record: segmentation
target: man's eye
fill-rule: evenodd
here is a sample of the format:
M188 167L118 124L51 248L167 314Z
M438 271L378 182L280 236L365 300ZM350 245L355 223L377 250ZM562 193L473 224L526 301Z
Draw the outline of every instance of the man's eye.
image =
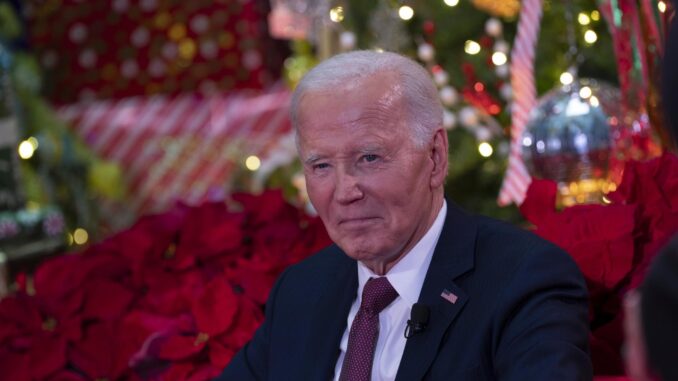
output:
M363 156L363 160L367 162L372 162L376 161L379 157L378 155L372 154L367 154Z
M326 163L318 163L313 165L313 169L324 169L329 167L330 166Z

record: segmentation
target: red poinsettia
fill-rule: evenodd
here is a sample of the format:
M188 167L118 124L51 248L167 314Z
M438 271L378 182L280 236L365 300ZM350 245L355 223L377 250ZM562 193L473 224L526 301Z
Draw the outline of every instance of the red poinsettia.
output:
M659 250L673 235L678 233L678 158L668 153L660 157L646 162L631 162L627 164L621 184L616 191L608 195L611 205L588 205L571 207L560 211L555 211L556 183L536 179L531 185L520 211L534 224L536 233L560 246L571 254L585 276L591 296L591 349L596 374L624 374L624 365L620 354L623 338L622 325L621 298L626 290L635 288L642 282L649 264Z
M238 350L248 341L263 319L263 304L275 279L284 268L328 244L329 240L320 221L285 202L280 191L270 191L260 195L235 195L229 203L207 203L197 207L178 205L167 213L143 217L131 227L77 254L66 255L44 262L34 273L35 295L29 295L24 291L0 300L0 372L3 380L32 380L75 381L90 379L123 380L148 379L204 381L217 376Z

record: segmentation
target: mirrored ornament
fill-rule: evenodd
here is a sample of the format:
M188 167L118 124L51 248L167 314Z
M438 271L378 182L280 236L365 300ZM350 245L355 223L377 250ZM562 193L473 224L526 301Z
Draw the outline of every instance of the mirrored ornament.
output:
M589 79L581 79L568 86L560 87L549 92L540 99L536 108L531 113L521 140L523 158L531 175L536 178L553 180L559 184L560 203L565 206L576 204L599 202L604 194L614 186L612 180L616 176L610 169L617 166L611 165L618 149L624 145L625 135L621 124L622 114L619 90L609 85Z

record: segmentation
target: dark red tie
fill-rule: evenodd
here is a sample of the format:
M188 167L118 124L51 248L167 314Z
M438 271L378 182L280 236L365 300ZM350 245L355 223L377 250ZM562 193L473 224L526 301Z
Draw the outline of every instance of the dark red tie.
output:
M370 381L374 352L379 333L379 313L390 304L398 295L386 277L379 278L370 278L364 286L361 305L354 319L350 330L347 351L342 366L340 381Z

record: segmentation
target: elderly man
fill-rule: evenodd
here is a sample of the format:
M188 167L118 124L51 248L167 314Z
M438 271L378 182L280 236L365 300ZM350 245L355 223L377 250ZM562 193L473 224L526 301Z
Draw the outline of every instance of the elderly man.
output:
M554 246L529 233L500 222L467 214L445 199L443 186L448 169L448 139L441 122L443 112L435 86L426 71L418 64L397 54L362 51L338 55L318 65L304 77L293 95L291 114L310 199L335 244L283 272L269 296L265 321L251 341L234 358L219 380L402 380L590 380L592 372L588 351L587 294L583 279L569 256Z

